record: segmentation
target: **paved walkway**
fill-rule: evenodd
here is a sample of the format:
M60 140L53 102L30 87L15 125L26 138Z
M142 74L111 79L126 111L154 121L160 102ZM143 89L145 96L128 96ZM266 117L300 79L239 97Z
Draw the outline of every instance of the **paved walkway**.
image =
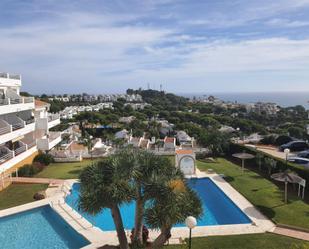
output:
M309 233L304 232L296 230L286 228L276 227L273 232L274 233L280 235L291 237L298 239L309 241Z
M39 178L21 177L12 177L12 182L17 183L30 183L43 184L47 184L56 185L63 184L64 182L64 180L59 179L43 178Z

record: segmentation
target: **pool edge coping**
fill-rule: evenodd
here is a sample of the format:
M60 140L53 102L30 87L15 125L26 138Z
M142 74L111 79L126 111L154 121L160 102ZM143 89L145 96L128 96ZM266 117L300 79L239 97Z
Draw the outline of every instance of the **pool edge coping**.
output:
M26 211L46 205L48 205L56 212L60 215L63 220L67 223L78 233L91 243L82 249L90 249L99 247L107 244L112 245L119 245L116 231L104 231L93 225L65 202L65 198L70 192L74 183L78 183L78 180L74 179L72 180L66 180L57 188L49 188L46 190L48 198L3 210L0 211L0 218ZM193 237L199 237L221 235L227 235L246 234L270 232L274 230L275 224L259 212L250 202L219 175L215 173L210 174L197 170L196 174L187 178L210 178L216 186L252 221L252 223L244 224L221 225L207 226L200 226L193 229L192 234ZM171 235L172 233L171 241L176 244L188 236L188 229L185 227L172 228ZM160 231L154 230L150 230L149 236L151 241L153 240L159 235ZM127 237L130 238L130 230L126 230Z

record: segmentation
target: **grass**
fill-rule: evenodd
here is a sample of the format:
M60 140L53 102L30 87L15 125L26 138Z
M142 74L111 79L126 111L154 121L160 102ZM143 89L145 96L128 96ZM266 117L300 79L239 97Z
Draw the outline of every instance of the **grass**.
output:
M0 192L0 210L24 204L34 201L33 197L35 193L46 189L48 185L44 184L12 184L7 188Z
M192 249L267 249L304 249L309 249L309 242L306 242L299 240L287 237L267 233L265 234L242 235L224 236L217 236L198 238L194 238L192 241ZM168 249L187 249L189 245L186 244L182 245L175 245L165 247Z
M53 163L49 165L42 171L36 175L34 177L45 178L68 179L76 179L78 178L81 171L89 165L91 164L91 160L83 160L82 162L66 163Z
M298 198L290 195L288 204L283 203L284 194L283 190L279 189L278 186L254 172L247 170L242 174L240 167L233 163L223 158L219 158L216 163L207 163L199 161L197 163L199 170L205 170L209 168L213 169L218 173L223 174L227 177L225 179L239 192L244 196L265 215L276 223L285 224L309 229L309 205ZM288 185L291 190L293 185Z

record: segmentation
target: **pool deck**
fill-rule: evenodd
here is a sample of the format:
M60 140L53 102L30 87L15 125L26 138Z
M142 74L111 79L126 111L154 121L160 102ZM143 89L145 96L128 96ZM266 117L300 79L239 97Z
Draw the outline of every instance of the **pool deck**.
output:
M115 231L104 231L94 226L66 203L65 200L65 196L70 193L73 184L77 182L77 180L65 180L64 182L57 184L51 185L46 191L47 198L43 200L30 203L16 207L0 211L0 218L9 215L32 209L40 206L49 205L70 225L79 233L92 244L82 248L87 249L96 248L107 244L112 245L118 245L118 239ZM200 226L193 229L192 234L193 237L200 237L218 235L231 235L256 233L273 232L275 229L275 224L273 223L259 212L249 201L238 192L227 182L223 178L217 174L209 174L197 170L196 175L191 177L200 178L209 177L239 208L251 219L252 223L250 224L217 225L213 226ZM184 239L188 237L188 229L184 227L172 228L172 236L170 240L170 244L175 244L179 243ZM150 233L150 240L154 239L159 235L159 231L151 230ZM129 240L130 230L125 231Z

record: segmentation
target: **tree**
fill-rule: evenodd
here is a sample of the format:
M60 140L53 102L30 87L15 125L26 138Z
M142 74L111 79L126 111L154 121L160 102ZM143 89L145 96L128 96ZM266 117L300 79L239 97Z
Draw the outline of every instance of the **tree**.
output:
M99 161L83 170L80 176L81 187L80 190L80 198L79 205L80 209L91 214L96 214L100 212L105 208L109 208L111 211L121 249L127 249L129 248L119 206L132 200L133 192L128 180L126 172L122 169L121 165L131 163L128 157L125 162L124 162L122 157Z
M151 228L156 229L160 229L160 234L154 241L151 248L161 248L170 237L171 235L171 230L172 226L178 223L183 223L188 216L194 216L198 218L202 213L201 202L199 198L195 192L188 187L181 177L177 179L172 180L153 189L157 194L158 198L147 208L145 214L145 218L147 225Z
M268 169L268 172L269 176L271 175L273 170L276 168L277 164L276 160L275 160L272 158L265 158L265 162Z
M263 158L264 158L262 154L261 153L257 153L256 156L256 163L258 164L259 168L260 172L261 171Z
M144 246L142 233L145 219L147 225L153 228L160 229L161 233L155 241L153 248L161 247L169 237L172 226L179 222L183 222L187 216L192 215L199 217L202 212L202 206L199 197L185 183L183 174L173 165L169 159L165 157L161 157L145 151L137 150L129 147L119 151L110 158L100 163L100 167L92 167L85 169L81 175L81 194L80 205L83 210L92 213L96 213L105 208L110 208L112 212L121 248L126 248L127 244L126 238L124 238L124 231L121 216L119 212L119 206L125 202L136 201L135 216L135 221L132 238L132 245L136 248L140 248Z
M229 146L229 138L225 135L217 130L211 130L213 131L204 132L201 134L198 140L199 143L203 146L207 147L210 151L213 156L217 156L221 155L226 151L228 150Z

